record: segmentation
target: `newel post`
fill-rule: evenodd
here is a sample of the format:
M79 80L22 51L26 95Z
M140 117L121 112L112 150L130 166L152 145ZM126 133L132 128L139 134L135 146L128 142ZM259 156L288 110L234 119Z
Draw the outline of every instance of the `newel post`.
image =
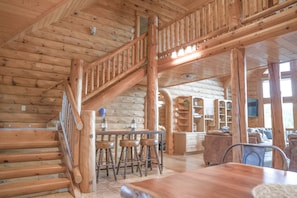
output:
M81 112L81 116L83 123L84 126L82 130L81 129L81 134L80 139L81 137L80 146L80 165L79 165L81 172L82 177L82 181L80 185L81 192L85 193L89 193L95 191L96 187L96 182L95 161L95 140L96 136L95 129L95 120L96 118L95 111L89 110L85 110Z
M149 25L148 32L148 56L147 77L147 128L150 130L157 130L158 126L158 107L157 103L158 99L158 74L157 53L157 27L158 21L156 16L151 16L148 21Z
M83 73L83 69L84 61L81 59L72 59L70 75L70 83L74 98L75 98L76 103L78 111L79 115L81 110L82 94L82 87Z

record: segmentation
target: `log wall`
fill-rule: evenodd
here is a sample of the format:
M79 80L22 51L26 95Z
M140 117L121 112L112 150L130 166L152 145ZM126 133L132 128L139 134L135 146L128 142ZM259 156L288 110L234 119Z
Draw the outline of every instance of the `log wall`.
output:
M83 59L86 63L94 61L100 56L114 50L133 39L134 34L132 30L135 24L135 12L131 9L122 13L120 8L104 6L91 6L80 11L76 11L63 19L39 29L35 29L26 33L23 37L19 37L5 44L0 50L0 128L7 127L17 128L26 127L39 128L47 127L50 120L57 119L62 103L63 81L69 77L71 61L74 58L78 58ZM96 26L97 30L96 35L90 35L90 28L91 26ZM104 2L100 0L99 4Z
M136 119L137 125L137 129L145 129L145 121L146 87L140 86L136 86L129 90L128 90L123 94L117 97L104 107L106 110L106 117L108 121L108 130L125 129L130 129L131 122L133 117ZM205 80L203 81L190 83L166 88L166 90L171 95L173 100L178 96L185 95L183 96L188 96L192 95L208 99L213 100L217 98L224 99L224 89L221 82L217 80ZM159 117L160 125L165 125L165 106L162 106L159 110ZM99 114L97 111L96 124L96 128L100 130L103 117L99 117ZM213 112L213 106L208 107L212 110Z

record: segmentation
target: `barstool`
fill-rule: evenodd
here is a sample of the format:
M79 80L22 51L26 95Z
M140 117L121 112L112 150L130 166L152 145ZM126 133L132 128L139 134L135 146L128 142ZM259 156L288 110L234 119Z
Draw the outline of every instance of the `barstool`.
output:
M113 172L115 181L117 181L117 178L115 172L115 166L112 155L111 150L113 147L114 149L114 142L110 141L96 141L96 152L97 162L96 166L97 170L97 183L98 181L99 175L99 171L101 166L105 166L107 175L108 177L109 175L109 169L111 165ZM104 162L103 159L103 149L105 152L105 160ZM98 156L99 154L99 158ZM105 161L105 165L104 164Z
M140 171L140 176L142 176L142 173L140 169L140 160L137 151L137 146L139 145L139 141L137 140L120 140L121 151L120 156L118 163L117 170L117 175L122 164L124 164L124 179L126 179L126 171L127 165L131 165L132 174L134 172L133 170L134 162L137 162L137 167ZM130 156L128 156L128 151L130 151ZM129 159L127 158L130 157ZM133 151L134 149L134 153Z
M140 154L140 158L141 162L144 161L145 164L145 176L147 176L148 163L150 162L150 167L152 171L152 168L153 160L156 160L156 163L158 166L160 174L162 174L162 170L158 155L158 151L157 151L156 147L158 144L158 140L154 139L141 139L140 142L141 147ZM144 151L145 153L145 155L144 160L143 159ZM150 152L153 151L153 153Z

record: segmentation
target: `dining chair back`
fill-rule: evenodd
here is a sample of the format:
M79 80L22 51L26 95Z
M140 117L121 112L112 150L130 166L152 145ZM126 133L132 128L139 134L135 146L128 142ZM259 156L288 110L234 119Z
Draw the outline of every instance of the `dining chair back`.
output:
M274 150L279 153L282 158L283 162L283 170L288 170L288 161L289 161L285 153L279 147L272 145L251 144L245 143L236 143L238 144L233 144L228 147L225 151L222 158L221 163L225 163L225 160L232 150L236 147L240 147L242 152L242 159L241 163L258 166L265 166L264 160L265 158L265 152L268 150Z

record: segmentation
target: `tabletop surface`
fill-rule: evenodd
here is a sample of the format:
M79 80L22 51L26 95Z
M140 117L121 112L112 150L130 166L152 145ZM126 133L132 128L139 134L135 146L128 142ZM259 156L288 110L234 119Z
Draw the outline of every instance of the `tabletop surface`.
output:
M260 184L267 183L292 184L297 185L297 173L288 171L279 170L271 168L253 166L235 163L228 163L226 164L218 165L177 174L162 178L150 179L139 182L129 183L122 186L121 193L122 197L129 197L129 192L127 195L127 190L130 191L143 192L154 197L170 198L181 197L217 198L221 198L226 197L230 198L234 197L247 198L252 198L252 189Z

